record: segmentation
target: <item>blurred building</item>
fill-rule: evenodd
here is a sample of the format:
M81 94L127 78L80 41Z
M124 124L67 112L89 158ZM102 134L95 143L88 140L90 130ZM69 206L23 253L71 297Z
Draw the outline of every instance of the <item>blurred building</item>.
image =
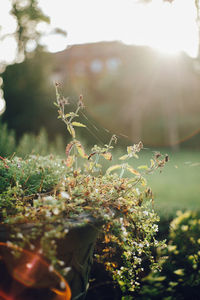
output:
M174 146L191 135L196 130L200 127L199 121L200 105L200 78L194 67L194 60L183 53L176 56L167 56L145 46L134 46L126 45L120 42L101 42L81 45L74 45L61 52L54 54L55 63L51 80L60 82L66 89L70 88L76 94L83 93L87 102L87 106L90 111L102 124L115 132L120 132L126 135L135 142L142 139L146 144L159 145L169 145Z
M79 77L101 75L106 72L110 72L117 71L119 67L123 62L126 55L127 50L127 46L119 42L100 42L98 43L93 43L78 45L69 46L65 51L59 52L55 54L55 67L53 76L56 80L61 81L65 83L69 80L72 80Z

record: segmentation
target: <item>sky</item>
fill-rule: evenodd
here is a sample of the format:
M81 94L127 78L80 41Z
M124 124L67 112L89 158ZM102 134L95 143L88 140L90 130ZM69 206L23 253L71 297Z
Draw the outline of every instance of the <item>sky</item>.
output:
M196 18L195 1L187 0L176 0L171 3L160 0L154 0L150 3L145 5L133 0L103 0L99 1L95 0L50 0L47 5L47 0L39 0L40 5L45 13L51 17L52 26L57 26L67 30L68 35L65 40L57 38L57 43L53 42L55 40L53 36L50 51L56 51L62 45L101 41L102 40L119 40L128 44L133 44L148 45L168 53L175 53L181 50L185 51L192 56L196 55L198 40L198 35L196 23Z
M48 34L52 28L58 27L67 31L67 37L51 35L47 35L42 39L42 43L48 46L48 50L52 52L60 51L66 48L68 45L92 42L116 40L129 44L149 45L161 51L171 54L176 53L182 50L193 57L197 55L198 37L196 22L195 0L175 0L171 3L161 0L154 0L148 4L137 3L140 0L38 0L39 5L42 9L51 19L51 24L48 28L44 23L38 25L38 29ZM1 34L14 32L16 28L16 23L12 16L9 15L10 5L10 1L6 0L0 0L0 18ZM0 60L12 61L15 54L16 47L14 39L8 37L0 46ZM34 46L34 42L30 47Z

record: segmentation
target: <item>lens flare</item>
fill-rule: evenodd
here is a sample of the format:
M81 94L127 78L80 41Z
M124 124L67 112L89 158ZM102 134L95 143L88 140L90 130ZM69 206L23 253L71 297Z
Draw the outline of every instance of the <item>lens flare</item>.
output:
M49 299L58 300L71 300L71 291L69 286L65 279L46 261L39 255L39 251L36 251L35 253L19 247L10 242L6 243L0 242L0 260L4 263L6 270L8 274L7 281L0 278L0 300L18 300L16 299L25 300L31 300L31 291L35 289L39 295L40 290L44 292L46 290L49 295ZM29 291L27 294L27 290Z

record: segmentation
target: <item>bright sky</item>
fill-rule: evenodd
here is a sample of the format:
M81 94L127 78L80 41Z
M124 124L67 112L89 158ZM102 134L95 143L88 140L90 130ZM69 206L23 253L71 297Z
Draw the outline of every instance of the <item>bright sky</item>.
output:
M196 22L195 0L175 0L171 3L160 0L154 0L150 3L146 5L140 3L136 0L100 0L102 1L92 0L39 0L39 2L45 13L51 17L52 26L60 27L67 30L68 34L66 39L52 37L52 40L46 38L45 41L49 43L49 50L54 51L62 49L68 44L73 44L89 42L94 42L104 40L119 40L128 44L139 44L152 46L164 52L173 53L183 50L192 56L196 56L197 52L198 38Z
M38 0L39 4L45 13L51 17L51 28L44 26L44 24L39 25L40 30L48 32L53 28L58 27L66 30L68 34L67 37L56 36L54 35L44 37L42 42L48 45L49 51L56 52L64 49L67 45L101 41L118 40L128 44L133 44L148 45L167 53L175 53L182 50L186 52L191 56L196 56L198 43L198 33L196 23L196 18L195 1L187 0L175 0L171 3L160 0L154 0L150 3L145 5L136 0L63 0ZM2 26L0 34L14 32L16 28L16 21L9 15L10 1L6 0L1 0L0 9L0 26ZM0 61L4 60L11 62L15 55L15 41L11 38L6 38L0 45Z

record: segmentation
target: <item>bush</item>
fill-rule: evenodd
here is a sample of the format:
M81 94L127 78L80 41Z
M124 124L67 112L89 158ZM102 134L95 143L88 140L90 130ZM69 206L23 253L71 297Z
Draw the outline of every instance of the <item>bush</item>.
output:
M200 212L187 211L183 213L179 211L176 218L171 222L170 226L169 241L166 249L160 253L160 262L162 259L162 271L160 272L150 273L145 279L143 287L139 298L147 300L148 299L199 299L200 281ZM163 261L163 256L165 257Z

